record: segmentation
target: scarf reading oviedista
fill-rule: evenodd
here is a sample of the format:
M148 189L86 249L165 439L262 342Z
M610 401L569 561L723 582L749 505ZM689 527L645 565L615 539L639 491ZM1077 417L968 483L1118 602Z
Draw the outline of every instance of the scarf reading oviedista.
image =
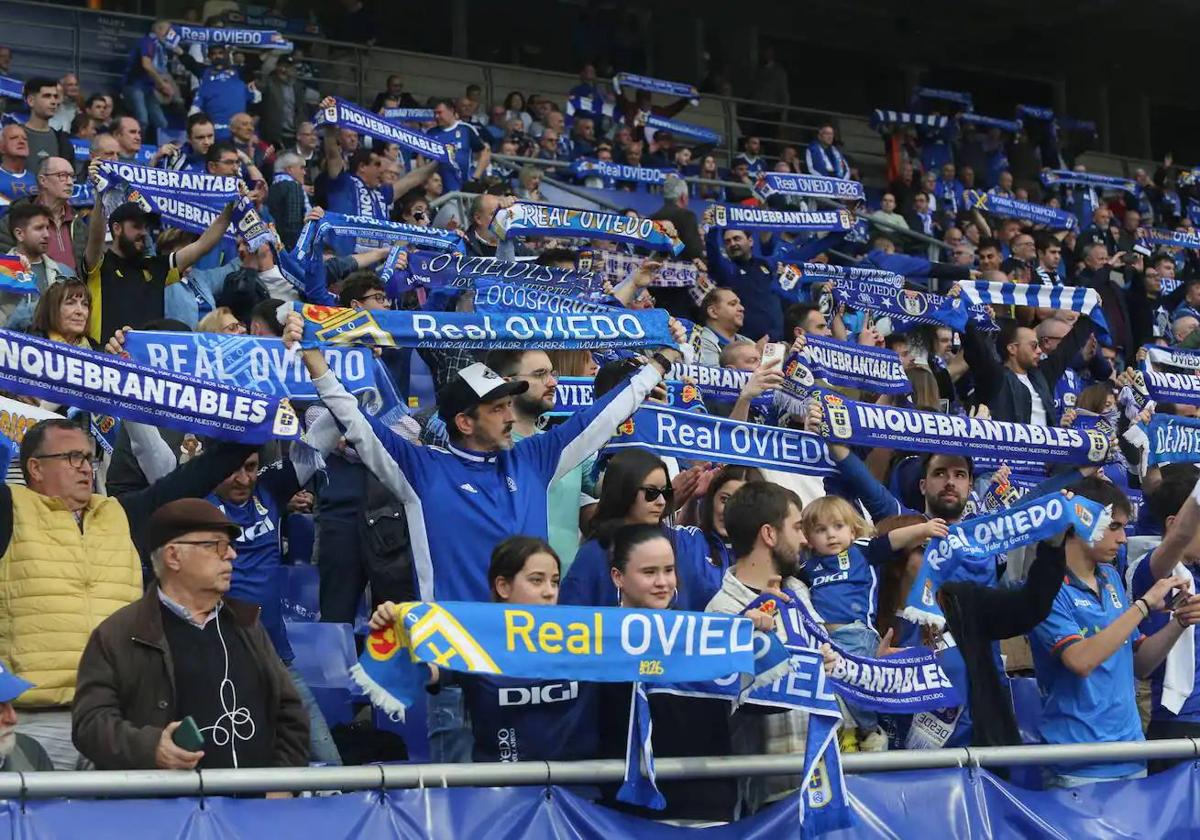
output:
M956 454L971 457L984 456L1085 465L1104 464L1108 454L1109 440L1096 430L1082 430L955 416L934 412L856 402L837 394L817 389L822 410L822 436L829 440L854 446L878 447L905 451Z
M553 235L593 239L606 239L678 254L683 250L683 242L677 237L668 236L661 223L650 219L634 218L616 214L525 203L516 203L509 207L498 209L489 227L500 239L510 239L519 236Z
M937 589L950 580L979 580L995 574L994 557L1016 548L1030 545L1073 528L1080 537L1093 544L1101 538L1111 522L1111 509L1081 496L1067 497L1062 493L1053 493L1032 499L1022 499L1012 507L951 525L947 537L931 539L925 553L925 559L910 590L903 613L904 618L915 623L943 627L945 619L937 600Z
M604 278L582 266L579 270L544 266L532 261L508 261L487 257L468 256L458 253L433 254L415 250L408 255L407 283L409 287L420 285L433 289L445 288L472 289L478 279L491 279L526 285L562 290L569 294L601 292Z
M371 310L358 310L302 304L299 309L304 320L304 347L314 347L325 343L424 349L600 349L634 347L675 346L668 327L668 313L664 310L618 310L616 315L603 313L559 315L538 313L477 313Z
M288 400L150 367L106 353L100 353L59 342L0 330L0 384L7 390L137 422L170 427L196 434L249 443L261 443L273 438L294 438L299 436L299 421Z

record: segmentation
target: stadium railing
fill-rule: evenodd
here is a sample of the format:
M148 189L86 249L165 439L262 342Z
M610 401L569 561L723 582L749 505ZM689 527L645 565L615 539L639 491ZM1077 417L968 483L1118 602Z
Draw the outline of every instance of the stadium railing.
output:
M495 787L590 784L621 781L625 763L617 759L569 762L524 761L471 764L396 764L341 767L216 769L191 772L165 771L103 771L0 773L0 799L27 799L99 797L110 798L212 796L263 793L273 791L345 791L437 787ZM841 758L845 773L872 773L958 767L1010 767L1051 764L1106 763L1168 759L1185 760L1200 757L1200 739L1189 738L1155 741L925 750L846 754ZM656 758L656 776L662 780L781 775L795 774L803 771L804 755Z

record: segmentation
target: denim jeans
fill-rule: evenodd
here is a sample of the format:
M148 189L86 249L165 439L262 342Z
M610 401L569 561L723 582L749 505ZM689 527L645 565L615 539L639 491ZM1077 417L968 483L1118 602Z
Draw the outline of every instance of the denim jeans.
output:
M309 717L310 733L310 760L333 766L341 766L342 762L328 725L316 700L299 671L290 663L286 666L296 690Z
M457 686L444 686L436 693L428 695L427 712L427 725L429 737L431 761L435 763L471 763L473 754L473 731L466 721L465 708L462 689Z
M860 621L855 622L839 627L830 634L831 638L841 649L857 655L875 658L881 640L874 628L867 626ZM872 730L878 726L878 714L846 702L846 706L859 729Z
M123 89L122 96L132 115L143 128L144 134L143 141L150 144L158 144L158 130L166 128L167 122L161 106L154 91L145 89L135 85L129 85Z

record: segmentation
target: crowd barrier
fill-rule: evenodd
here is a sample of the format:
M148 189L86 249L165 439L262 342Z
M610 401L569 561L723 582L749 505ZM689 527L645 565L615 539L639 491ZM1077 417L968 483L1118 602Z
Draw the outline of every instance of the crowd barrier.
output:
M8 801L0 804L0 838L127 840L131 837L177 838L181 840L231 840L266 837L385 840L389 838L524 838L528 840L643 838L668 840L693 836L711 840L768 840L798 836L796 796L785 799L744 820L702 830L661 824L611 811L577 796L565 787L529 787L384 789L285 800L217 797L161 799ZM1154 838L1195 836L1200 820L1200 763L1189 761L1169 771L1143 780L1099 784L1068 791L1033 791L1015 787L985 769L968 767L847 776L847 790L857 823L851 828L822 835L830 840L933 837L974 838Z

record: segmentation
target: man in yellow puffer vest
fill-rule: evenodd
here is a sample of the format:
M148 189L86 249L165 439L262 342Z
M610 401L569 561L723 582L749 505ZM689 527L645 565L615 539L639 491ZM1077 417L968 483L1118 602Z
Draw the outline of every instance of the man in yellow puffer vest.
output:
M130 530L143 525L157 508L175 499L206 496L254 451L254 447L219 443L206 448L203 454L145 489L116 499L93 494L94 441L77 422L64 419L45 419L27 431L21 443L20 465L28 486L0 485L0 659L7 660L16 676L36 684L14 704L21 710L19 730L44 745L57 769L75 769L79 757L71 740L71 709L79 660L92 630L116 610L139 599L143 591L142 564Z

